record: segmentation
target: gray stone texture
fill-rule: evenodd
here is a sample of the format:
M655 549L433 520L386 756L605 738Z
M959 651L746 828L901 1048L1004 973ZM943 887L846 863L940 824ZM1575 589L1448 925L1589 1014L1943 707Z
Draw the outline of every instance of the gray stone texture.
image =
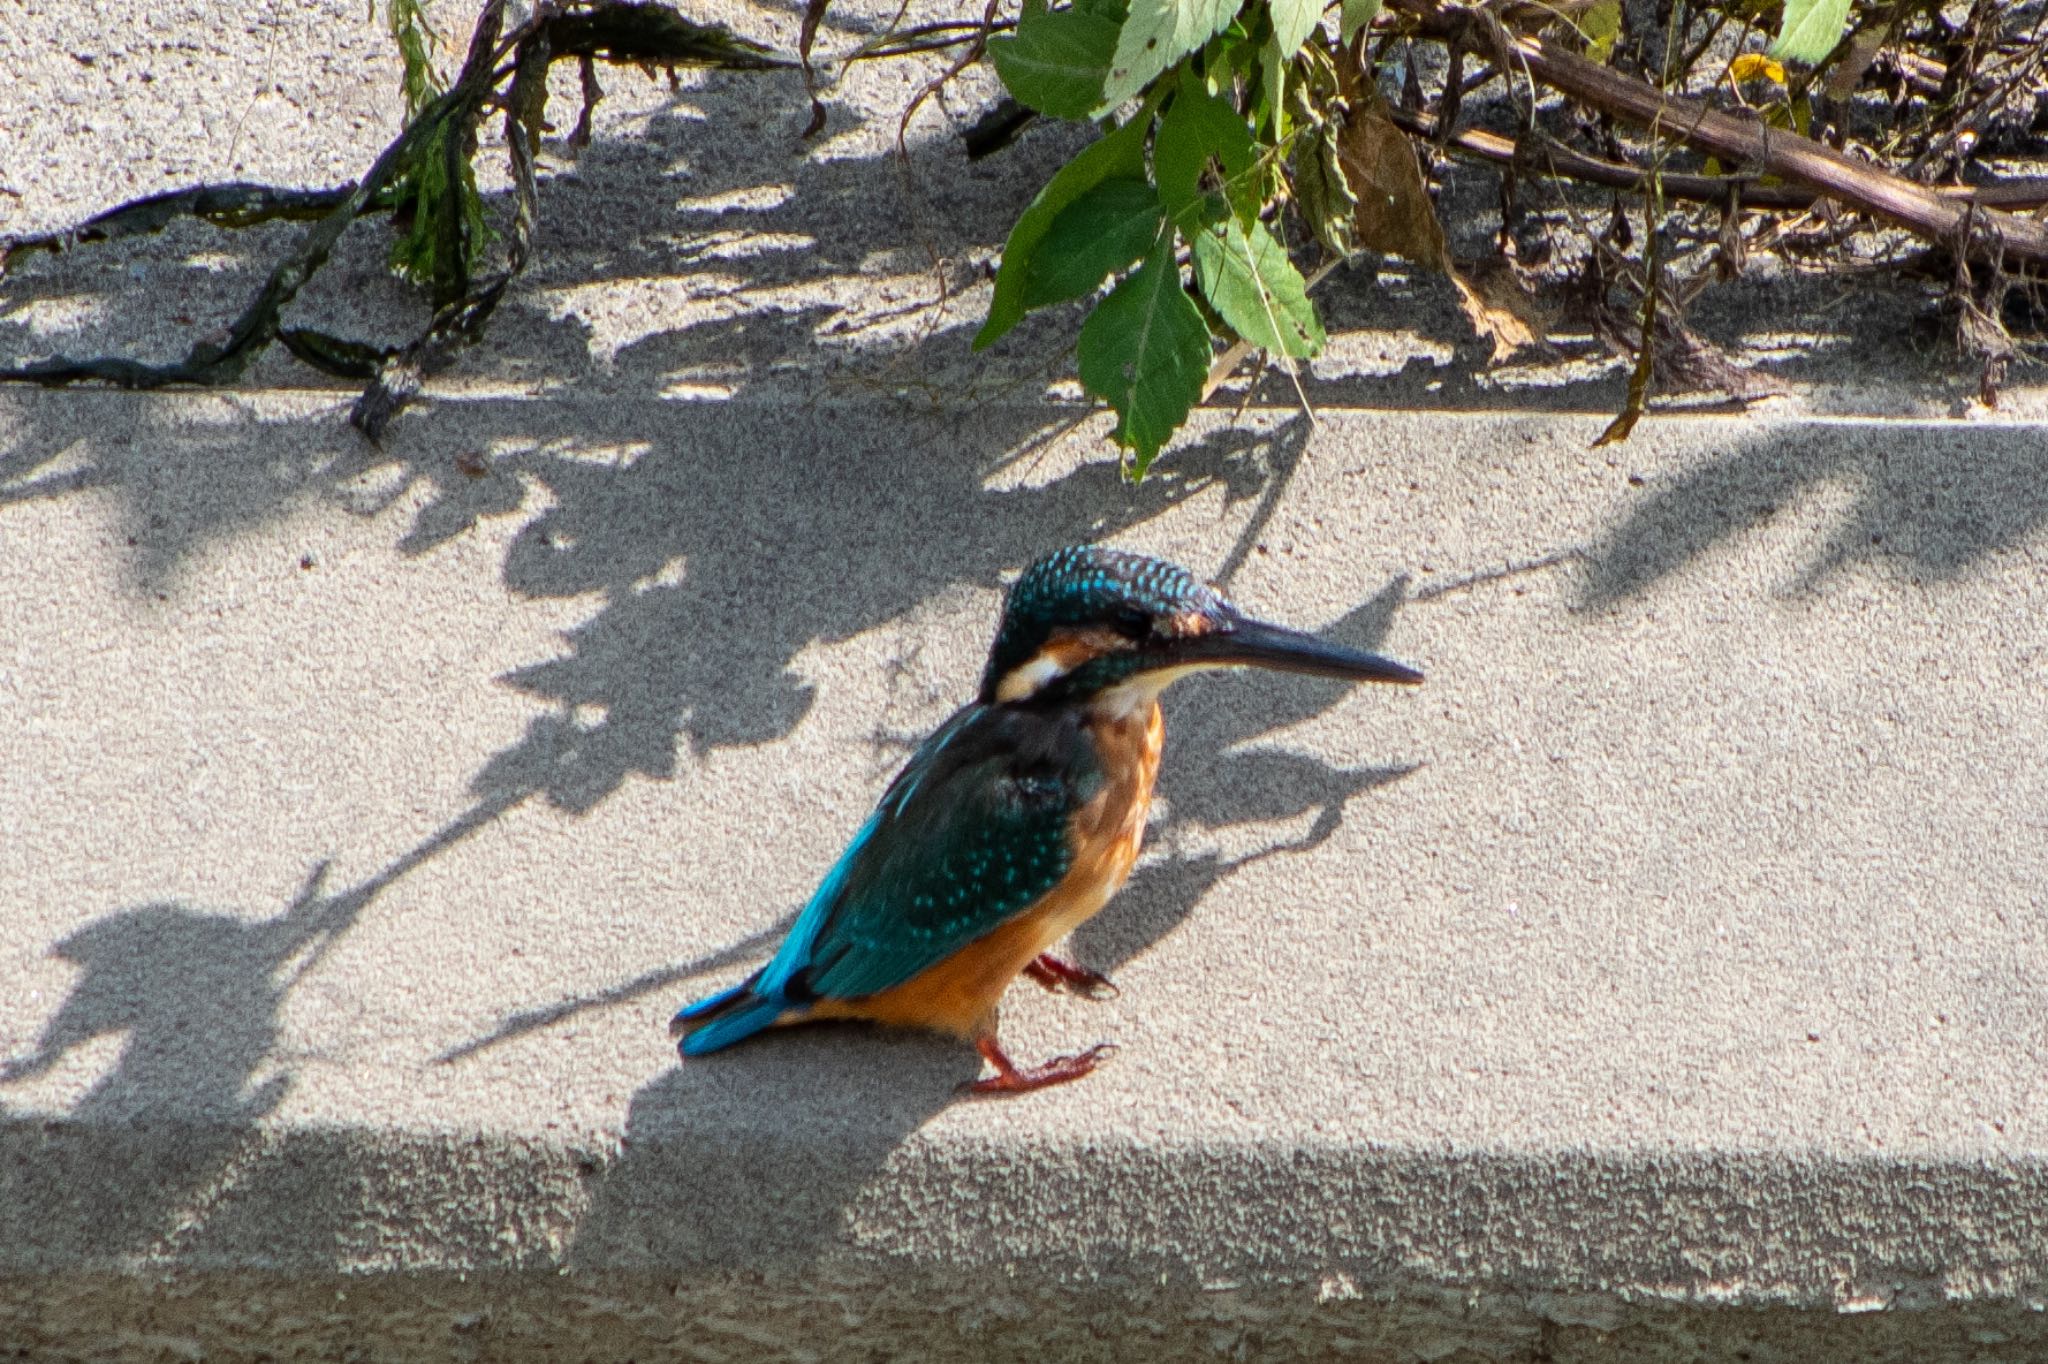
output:
M2048 661L2046 393L2019 382L1996 413L1969 407L1975 377L1909 331L1910 300L1757 281L1732 333L1789 391L1745 413L1666 410L1621 447L1590 448L1622 392L1620 369L1581 344L1484 371L1446 290L1393 268L1332 279L1333 350L1303 377L1313 423L1282 377L1218 398L1141 486L1120 480L1105 431L1061 377L1076 314L1034 319L986 357L968 352L1006 225L1075 141L1056 127L970 166L951 137L993 94L977 72L897 137L897 111L934 68L871 64L828 87L828 131L809 144L799 77L611 73L591 148L548 147L538 260L489 331L375 447L344 424L350 395L278 354L229 391L0 391L0 1353L35 1358L1281 1358L2030 1360L2047 1348ZM1006 576L1049 547L1094 538L1185 561L1256 611L1424 666L1419 691L1237 675L1177 687L1150 850L1127 889L1071 946L1123 988L1108 1004L1013 990L1003 1037L1026 1060L1112 1039L1114 1061L1085 1082L1008 1102L962 1100L974 1053L943 1039L804 1029L678 1067L667 1014L761 961L913 743L972 690ZM356 0L241 10L135 3L0 12L0 234L47 231L136 195L209 178L326 185L360 171L397 127L390 46ZM0 355L175 354L230 316L298 227L184 228L147 240L23 258L0 284ZM365 223L293 315L343 332L397 338L423 318ZM796 9L716 9L762 42L794 46ZM843 54L891 11L845 5L820 44ZM429 10L459 45L465 6ZM572 71L552 118L574 122Z

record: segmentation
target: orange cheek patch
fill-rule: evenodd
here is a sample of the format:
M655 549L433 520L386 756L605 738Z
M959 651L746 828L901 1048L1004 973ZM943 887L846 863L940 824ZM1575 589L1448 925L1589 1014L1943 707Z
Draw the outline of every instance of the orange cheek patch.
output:
M1021 700L1034 694L1046 685L1092 659L1117 649L1131 646L1114 632L1092 629L1056 633L1033 657L1004 676L997 689L998 700L1007 702Z
M1116 637L1107 632L1091 629L1056 634L1048 643L1042 654L1056 656L1063 665L1064 670L1070 670L1108 651L1115 646Z

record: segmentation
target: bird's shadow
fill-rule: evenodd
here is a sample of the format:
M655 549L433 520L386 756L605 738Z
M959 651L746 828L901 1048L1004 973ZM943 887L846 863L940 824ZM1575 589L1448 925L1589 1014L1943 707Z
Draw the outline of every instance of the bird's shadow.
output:
M742 1266L762 1270L812 1262L821 1248L845 1235L849 1207L907 1139L958 1098L981 1064L975 1052L953 1039L840 1024L775 1030L751 1040L746 1048L689 1061L661 1073L632 1096L617 1149L593 1162L591 1199L566 1258L568 1266Z
M269 1166L260 1179L237 1167L250 1131L276 1111L294 1086L293 1068L278 1057L282 1015L287 999L384 890L436 855L491 823L506 806L486 801L467 810L364 882L337 888L328 886L329 862L316 863L289 904L273 916L252 918L164 900L95 918L54 945L50 954L76 967L77 978L28 1051L0 1060L0 1086L27 1083L57 1070L99 1038L120 1037L123 1045L113 1065L65 1113L66 1140L46 1142L43 1123L0 1126L0 1238L11 1244L76 1247L79 1254L163 1255L197 1250L206 1240L231 1240L250 1224L251 1209L292 1201L302 1182ZM298 1244L318 1246L340 1239L339 1204L313 1197L291 1212ZM180 1134L176 1140L153 1139L150 1129L170 1125Z

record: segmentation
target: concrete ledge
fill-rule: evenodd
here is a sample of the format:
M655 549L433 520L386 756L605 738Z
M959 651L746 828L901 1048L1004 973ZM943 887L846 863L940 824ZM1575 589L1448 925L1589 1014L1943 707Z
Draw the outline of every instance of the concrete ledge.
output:
M1477 377L1454 359L1456 310L1417 279L1334 294L1345 341L1305 379L1320 420L1299 419L1284 383L1201 418L1142 487L1119 481L1101 432L1035 378L1070 318L972 359L982 263L1061 146L1050 132L1001 168L961 169L936 123L914 131L913 191L889 156L900 77L863 69L837 90L831 137L803 148L793 84L619 85L584 158L553 155L541 261L492 334L374 449L342 425L347 398L276 359L226 394L0 393L0 1186L0 1352L35 1358L548 1358L1324 1356L1491 1360L2040 1358L2048 1287L2048 915L2043 390L2013 389L2007 416L1930 421L1960 382L1881 325L1797 352L1794 397L1750 417L1656 416L1625 447L1591 450L1619 380L1583 357ZM1107 1005L1015 992L1004 1036L1023 1057L1114 1039L1116 1062L1083 1084L1008 1104L958 1101L976 1058L944 1041L816 1029L678 1069L662 1029L671 1008L761 958L912 743L972 685L1005 576L1050 545L1105 538L1187 561L1260 611L1423 664L1429 684L1395 696L1285 679L1205 679L1172 696L1163 806L1134 883L1072 946L1124 987ZM311 180L373 132L388 71L321 61L361 9L342 2L227 35L197 10L158 27L51 7L16 109L58 107L78 66L103 109L198 108L199 132L159 118L132 166L196 167L232 144L250 176ZM177 343L239 299L271 239L192 232L30 264L0 282L7 354ZM1 204L21 231L125 198L83 112ZM401 332L413 315L366 230L307 309L345 330ZM307 107L357 109L363 122L214 117L266 50ZM794 13L733 10L743 29L787 44ZM148 36L87 66L68 53L114 31Z
M899 1101L825 1129L816 1103L790 1099L725 1109L679 1076L650 1084L617 1141L568 1146L460 1130L437 1134L366 1128L206 1128L177 1122L107 1128L61 1121L11 1124L6 1134L8 1274L246 1270L317 1279L398 1271L497 1275L782 1276L795 1283L814 1272L1066 1288L1351 1301L1364 1291L1498 1295L1508 1303L1577 1302L1581 1313L1660 1305L1912 1312L1989 1301L2036 1314L2045 1305L2038 1217L2047 1177L2039 1161L1844 1160L1808 1155L1569 1153L1387 1149L1368 1144L1143 1142L1113 1130L1085 1143L978 1140L971 1112L934 1122L965 1064L885 1054L871 1066L804 1066L805 1056L771 1057L772 1079L811 1079L823 1093L869 1089L876 1080L932 1097L916 1127Z
M1271 412L1200 439L1141 489L1124 489L1085 441L945 472L948 448L1030 449L1060 412L993 408L961 420L748 404L516 404L488 417L502 462L477 479L451 470L495 405L444 404L383 452L354 445L324 401L64 394L11 398L8 448L33 465L7 516L4 686L24 725L0 808L10 826L0 1134L0 1269L9 1330L51 1352L98 1353L104 1320L233 1355L248 1328L315 1348L337 1330L461 1351L496 1321L487 1355L569 1339L586 1312L626 1312L621 1355L707 1312L773 1344L850 1357L921 1304L1003 1291L981 1322L1058 1318L1076 1341L1225 1340L1528 1360L1832 1344L1905 1359L1967 1327L1972 1358L2025 1357L2048 1280L2036 989L2048 962L2038 911L2041 667L2033 429L1901 423L1655 421L1611 470L1584 453L1598 419L1326 413L1317 432ZM1023 1055L1114 1038L1118 1062L1084 1084L1008 1104L957 1102L973 1054L939 1040L813 1029L678 1069L660 1027L672 1003L758 959L914 736L945 713L977 666L1002 571L1047 544L1107 533L1211 568L1258 609L1426 663L1432 680L1412 698L1245 677L1177 694L1155 851L1075 949L1126 987L1108 1006L1015 992L1005 1032ZM842 1344L812 1341L825 1282L873 1310ZM394 1314L418 1280L438 1306L403 1323ZM64 1314L88 1290L111 1317Z
M1361 1357L1533 1361L1720 1357L2033 1360L2048 1343L2038 1211L2047 1195L2041 1162L1835 1161L1813 1157L1552 1155L1263 1146L980 1143L859 1122L816 1131L816 1102L770 1103L759 1124L701 1130L702 1099L673 1077L635 1104L623 1141L579 1148L462 1133L13 1124L4 1137L7 1263L0 1271L0 1337L25 1358L623 1359L661 1348L714 1358L1113 1358L1152 1348L1183 1357ZM901 1089L931 1089L961 1068L930 1058L886 1076ZM167 1221L150 1192L197 1190Z

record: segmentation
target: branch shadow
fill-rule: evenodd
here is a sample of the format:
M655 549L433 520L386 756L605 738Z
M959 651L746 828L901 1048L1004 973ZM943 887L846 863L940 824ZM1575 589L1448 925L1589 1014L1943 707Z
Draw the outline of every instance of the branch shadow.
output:
M1142 865L1109 908L1075 930L1072 947L1084 965L1109 973L1168 937L1222 879L1258 859L1314 850L1339 829L1350 800L1393 784L1416 770L1415 765L1335 767L1316 756L1276 746L1254 746L1264 737L1321 716L1359 688L1347 683L1246 670L1195 681L1168 697L1168 746L1159 783L1168 809L1155 834L1171 848L1194 830L1291 821L1315 813L1307 832L1228 861L1216 853L1171 856ZM1406 578L1397 578L1318 635L1366 651L1380 649L1407 591Z
M1794 502L1832 485L1850 493L1829 534L1785 589L1794 593L1822 590L1830 579L1859 565L1878 564L1937 581L1963 577L1991 555L2037 537L2048 520L2048 484L2042 480L2038 434L2028 429L1975 426L1895 443L1881 423L1759 433L1718 458L1649 484L1638 502L1587 552L1579 606L1602 610L1643 594L1716 548L1764 526Z
M0 1160L0 1234L9 1245L67 1249L84 1258L188 1254L205 1241L214 1215L265 1196L261 1185L276 1174L249 1160L260 1124L278 1109L295 1080L291 1066L276 1061L280 1016L288 997L382 892L416 868L489 824L516 800L479 803L361 884L332 891L325 886L330 863L315 864L293 901L267 919L213 912L172 900L141 905L97 917L50 949L78 969L78 978L27 1053L0 1060L0 1089L46 1075L100 1037L119 1036L123 1045L113 1065L61 1118L65 1140L51 1141L51 1122L0 1121L0 1150L14 1148L17 1159ZM293 1212L298 1236L312 1243L333 1242L340 1233L334 1201L320 1198ZM169 1128L176 1139L151 1138Z
M524 524L505 557L505 584L517 595L536 600L598 596L603 605L563 637L566 652L519 669L499 680L550 705L522 741L490 760L488 781L541 790L561 809L588 811L630 775L674 777L687 755L784 739L808 713L813 693L793 664L807 646L840 642L902 616L936 593L968 585L991 588L1047 546L1126 531L1213 487L1247 497L1268 475L1253 440L1226 436L1191 454L1172 475L1129 490L1109 464L1089 465L1046 484L990 489L981 462L943 456L959 427L947 421L849 445L837 417L722 408L693 411L688 437L646 450L622 467L535 451L514 466L549 487L553 505ZM1038 425L987 414L973 421L973 443L1009 448L1027 441ZM790 447L789 458L732 458L735 451L766 452ZM906 478L906 456L933 455Z
M551 142L540 190L540 240L533 264L493 319L486 344L462 355L447 378L657 396L682 384L807 403L834 391L940 406L1008 397L1041 402L1082 317L1082 305L1039 312L985 353L970 350L988 270L1018 212L1085 135L1043 119L1001 157L968 162L949 126L922 124L901 158L892 151L832 154L778 133L808 104L797 76L702 72L682 91L653 94L627 80L605 104L634 111L633 137L602 137L579 152ZM1382 366L1333 357L1302 370L1301 389L1314 404L1434 410L1614 411L1623 390L1622 362L1607 363L1591 340L1571 342L1492 370L1444 281L1389 263L1336 275L1321 296L1329 330L1369 351L1374 337L1398 338ZM137 336L175 351L234 315L297 227L273 224L242 234L187 224L163 236L28 260L0 283L0 353L23 360L61 342L73 354L129 349ZM1773 280L1735 282L1715 314L1730 343L1760 317L1782 332L1792 312L1824 315L1801 344L1756 361L1767 372L1818 382L1901 344L1895 311L1839 308L1838 291ZM332 261L291 310L291 321L351 336L403 339L424 323L424 307L383 265L389 225L370 220L346 233ZM254 385L330 386L278 350L258 362ZM1447 191L1478 206L1492 201L1487 172L1457 169ZM1296 386L1275 370L1253 388L1260 401L1293 406ZM1909 358L1931 378L1953 370L1919 348ZM510 220L509 194L487 195L493 218ZM64 311L68 323L30 325L39 308ZM18 446L9 490L18 496L27 464ZM843 127L858 113L842 101L833 106ZM76 471L40 490L71 491Z

